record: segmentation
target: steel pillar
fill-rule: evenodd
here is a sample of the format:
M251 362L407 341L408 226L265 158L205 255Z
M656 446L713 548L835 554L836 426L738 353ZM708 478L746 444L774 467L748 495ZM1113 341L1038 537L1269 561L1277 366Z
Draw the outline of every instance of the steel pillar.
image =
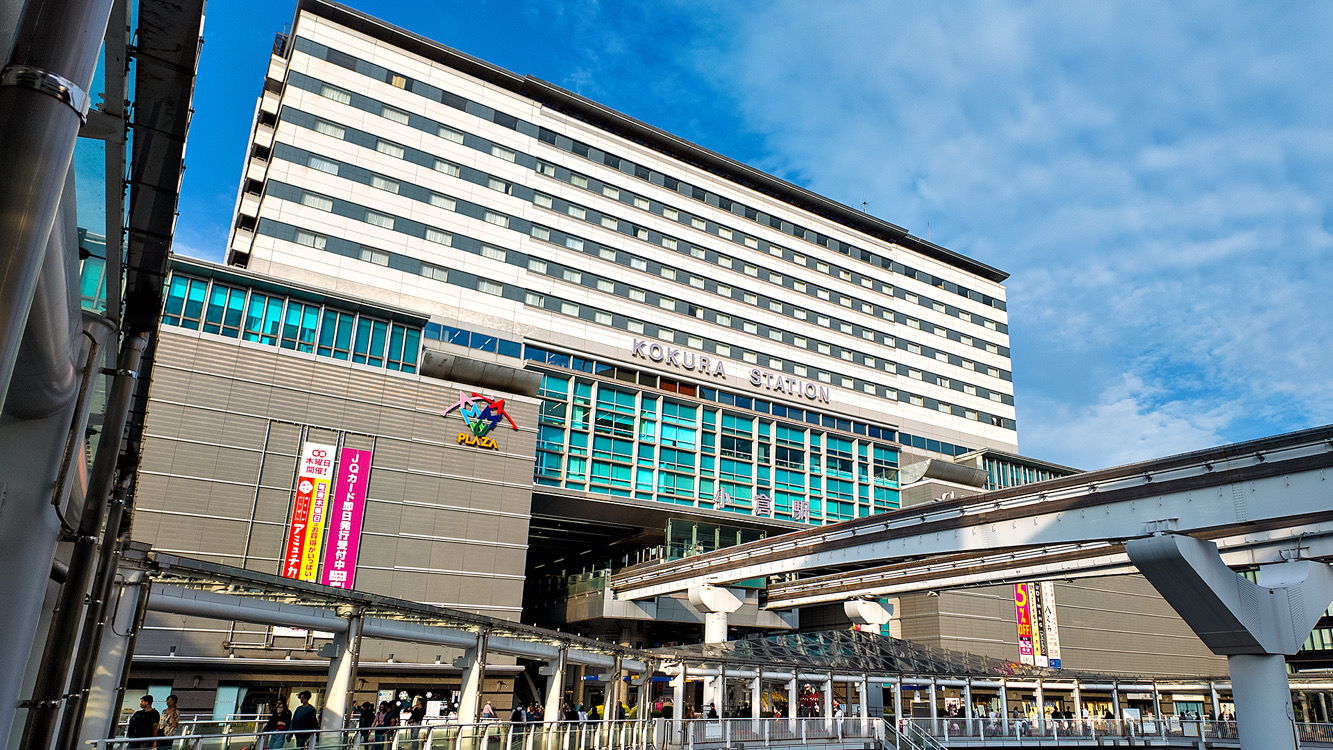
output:
M462 658L463 666L459 712L459 724L473 724L477 722L484 679L487 641L487 634L479 633L476 647L466 649Z
M1298 561L1260 567L1257 585L1235 574L1223 562L1215 544L1180 534L1162 534L1127 542L1126 551L1138 569L1214 653L1228 656L1241 746L1247 750L1295 750L1298 746L1283 654L1295 654L1333 598L1333 569L1322 563Z
M762 696L761 678L756 674L751 683L751 710L750 714L752 719L759 719L761 715L761 709L760 705Z
M682 722L684 717L685 705L686 666L683 661L678 664L679 672L671 679L672 697L671 737L676 740L681 739Z
M130 656L130 642L138 616L142 589L151 585L144 577L142 571L132 571L119 587L114 608L114 616L102 636L99 652L89 691L83 720L79 728L79 747L87 747L89 742L113 736L118 712L120 681Z
M323 708L320 714L320 730L328 734L318 743L322 746L338 747L341 737L336 731L349 726L347 705L355 683L355 676L359 652L362 619L359 613L350 613L345 616L348 624L347 630L334 635L328 678L325 687Z
M547 667L548 671L546 683L546 699L544 709L545 720L547 723L559 721L563 719L561 712L568 659L568 649L567 645L560 645L557 657L548 663ZM547 747L550 748L555 738L554 732L548 732L547 739Z

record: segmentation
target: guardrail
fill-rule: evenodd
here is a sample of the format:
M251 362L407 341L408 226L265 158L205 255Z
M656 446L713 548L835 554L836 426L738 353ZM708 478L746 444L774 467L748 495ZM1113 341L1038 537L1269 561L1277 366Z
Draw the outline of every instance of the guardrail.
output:
M931 738L941 746L949 748L999 746L1019 744L1101 745L1109 739L1122 738L1164 744L1174 740L1176 745L1201 741L1211 744L1239 742L1236 722L1183 719L1176 717L1132 720L1076 719L1036 719L997 717L984 718L908 718L897 722L898 732L916 745L927 747L925 738ZM1333 723L1294 723L1301 744L1333 747Z
M875 719L864 721L857 717L847 718L817 718L722 719L695 719L682 721L679 736L672 738L671 745L695 750L695 748L732 748L754 744L769 747L777 745L798 745L884 741L886 729L892 736L897 734L881 720Z

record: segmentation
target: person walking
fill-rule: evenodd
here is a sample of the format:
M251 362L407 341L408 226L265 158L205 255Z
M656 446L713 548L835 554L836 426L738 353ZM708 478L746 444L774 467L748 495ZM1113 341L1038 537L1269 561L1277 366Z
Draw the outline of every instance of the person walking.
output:
M271 750L284 747L288 736L285 731L290 728L292 721L292 715L284 700L278 699L273 710L262 728L264 733L276 732L280 734L268 735L265 747Z
M371 739L373 726L375 721L376 713L373 704L367 700L361 704L357 711L357 724L360 731L361 740L363 744L368 744Z
M383 748L391 742L391 729L396 723L395 713L388 701L381 701L377 710L373 724L375 744Z
M128 743L130 748L143 749L154 747L155 742L151 739L160 735L160 713L152 707L154 698L150 695L143 695L140 701L140 710L134 713L129 720L126 736L130 738L149 738L136 742Z
M180 713L178 707L178 697L174 694L170 694L166 699L166 707L161 714L161 735L165 737L174 737L180 733ZM168 739L157 742L158 750L170 750L175 741Z
M310 691L306 690L299 693L300 704L293 713L291 726L292 732L295 737L297 750L304 750L309 747L314 736L320 725L318 712L310 702L312 695Z
M486 701L481 712L480 718L485 721L492 721L498 718L494 708L490 701Z

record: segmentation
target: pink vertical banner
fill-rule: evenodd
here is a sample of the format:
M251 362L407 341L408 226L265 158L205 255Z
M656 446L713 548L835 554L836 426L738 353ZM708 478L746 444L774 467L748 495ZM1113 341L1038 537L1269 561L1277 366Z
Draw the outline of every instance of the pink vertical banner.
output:
M1029 584L1014 584L1014 591L1020 663L1027 664L1034 664L1034 643L1032 607Z
M329 529L320 584L351 590L354 584L359 545L372 457L372 451L343 448L338 465L336 487L328 509Z

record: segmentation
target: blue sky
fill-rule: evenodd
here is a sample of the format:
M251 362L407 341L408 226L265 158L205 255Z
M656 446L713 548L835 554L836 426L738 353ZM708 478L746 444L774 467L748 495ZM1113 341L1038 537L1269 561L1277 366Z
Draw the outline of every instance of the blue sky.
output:
M355 7L500 66L555 83L690 140L870 212L933 241L1006 270L1021 452L1091 469L1333 422L1333 85L1333 3L1121 2L1117 3L875 2L780 0L765 3L659 2L365 2ZM176 245L178 253L221 259L251 119L274 34L292 19L289 3L214 2L209 7Z

